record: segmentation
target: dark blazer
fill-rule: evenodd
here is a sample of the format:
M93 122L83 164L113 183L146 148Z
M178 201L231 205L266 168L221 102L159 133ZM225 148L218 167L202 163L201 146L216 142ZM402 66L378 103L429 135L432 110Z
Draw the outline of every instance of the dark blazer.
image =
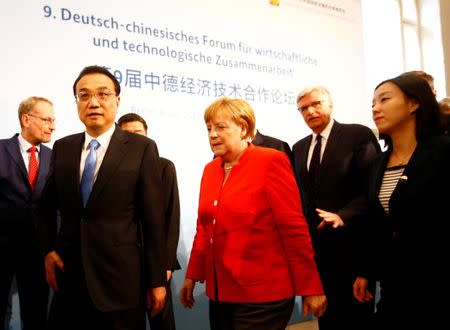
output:
M0 218L0 226L23 216L28 216L31 207L40 197L50 165L51 153L51 149L41 144L40 147L38 176L34 191L31 191L31 187L28 178L28 173L21 154L17 133L12 138L0 140L0 207L1 211ZM2 235L5 232L1 231Z
M165 201L166 205L165 210L166 242L166 251L167 263L166 270L176 270L181 269L180 265L177 259L177 249L179 236L180 218L180 206L176 170L175 165L168 159L160 157L160 162L162 173L162 178L165 194Z
M48 292L48 287L46 283L42 257L38 240L36 229L35 205L41 194L50 165L51 150L44 145L40 144L38 175L34 191L32 191L29 183L27 170L21 153L17 134L11 138L0 140L0 266L1 270L0 279L0 324L4 324L6 312L6 308L13 276L16 276L21 308L22 324L27 328L43 328L45 323Z
M72 280L74 285L79 282L81 264L90 298L100 311L110 311L136 308L142 306L146 287L165 286L165 252L164 207L162 192L161 172L157 147L152 139L123 131L116 127L100 168L86 207L82 206L80 187L80 162L81 152L84 141L84 133L68 136L55 142L51 168L40 206L42 235L45 239L46 251L56 250L66 265L62 276L68 284ZM53 225L46 220L45 215L50 209L60 209L61 219L61 229L57 236L53 236Z
M281 151L288 155L289 159L292 160L293 158L292 152L290 146L286 142L273 137L261 134L258 130L257 131L254 138L252 142L254 145L259 146L271 148Z
M313 192L307 168L307 157L312 135L306 137L294 144L293 149L296 178L302 193L304 211L309 224L311 233L316 251L319 267L328 272L349 271L352 262L351 258L353 246L349 236L349 230L353 223L366 214L366 208L363 183L366 176L367 166L380 150L379 143L371 130L364 126L356 124L342 124L335 121L324 151L319 172L319 184L317 192ZM314 208L320 208L331 212L338 213L346 225L336 230L329 228L319 231L316 228L321 221Z
M392 194L389 203L389 215L383 210L378 197L390 151L385 152L377 157L370 169L368 184L368 201L373 220L368 224L365 238L374 238L368 241L371 254L371 258L364 257L359 260L369 260L365 268L360 269L360 274L380 280L382 289L379 309L402 322L417 322L421 320L428 323L432 312L433 320L447 321L447 314L438 312L440 304L433 303L443 297L445 289L440 285L448 281L449 274L444 260L448 260L448 224L450 220L449 212L450 160L450 137L443 136L432 138L419 142Z

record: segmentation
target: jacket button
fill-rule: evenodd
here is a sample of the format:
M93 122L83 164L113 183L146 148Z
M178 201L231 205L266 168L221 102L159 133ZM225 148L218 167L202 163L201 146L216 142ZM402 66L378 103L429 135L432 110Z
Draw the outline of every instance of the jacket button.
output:
M218 202L217 200L214 200L213 205L216 206L217 206Z

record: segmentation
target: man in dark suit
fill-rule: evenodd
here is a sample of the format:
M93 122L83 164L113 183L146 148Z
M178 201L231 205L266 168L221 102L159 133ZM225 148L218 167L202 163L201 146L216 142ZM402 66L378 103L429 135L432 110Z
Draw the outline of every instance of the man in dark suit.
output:
M39 247L34 213L35 203L40 197L49 168L51 155L51 150L42 144L51 141L51 135L55 128L53 104L48 100L41 97L31 97L20 103L18 112L21 128L21 132L8 139L0 140L0 278L0 327L4 327L7 304L12 281L15 275L18 288L23 329L41 329L45 327L48 287L45 281L42 253Z
M85 126L85 132L65 137L55 142L50 172L39 207L40 215L40 229L46 253L45 264L47 280L55 292L49 318L50 329L142 329L145 325L145 306L150 309L153 316L164 307L166 292L164 214L161 174L156 144L151 139L123 131L115 125L115 118L120 101L120 83L105 67L89 66L81 71L73 86L79 117ZM55 209L60 209L61 227L55 238L54 223L50 222L47 213Z
M370 129L364 126L355 124L341 124L331 118L333 106L331 95L323 86L304 89L297 97L298 109L307 125L312 130L312 134L298 141L293 147L295 173L302 193L304 212L310 227L311 236L315 250L317 263L328 302L328 308L324 315L318 319L320 330L335 329L367 329L373 310L373 304L361 304L352 295L352 287L355 277L355 258L358 245L358 229L361 222L366 220L365 215L367 207L363 188L367 166L380 150L378 142Z
M257 129L255 136L252 141L253 145L271 148L284 152L289 158L292 164L293 160L293 155L290 146L286 142L276 138L261 134Z
M174 163L165 158L161 157L159 158L162 171L162 179L164 190L165 212L166 251L167 263L166 269L167 279L167 295L166 302L162 311L153 317L149 317L150 326L152 330L175 330L175 322L170 284L173 271L181 268L176 256L179 236L180 216L180 207L176 171ZM148 127L146 122L140 115L133 113L129 113L120 117L118 121L119 127L126 131L147 136L147 131Z

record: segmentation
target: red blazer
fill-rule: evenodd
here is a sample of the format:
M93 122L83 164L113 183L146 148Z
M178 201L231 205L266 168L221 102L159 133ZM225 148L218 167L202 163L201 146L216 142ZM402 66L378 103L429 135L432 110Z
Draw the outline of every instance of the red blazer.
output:
M222 159L218 157L205 166L201 184L196 237L195 235L186 277L199 281L206 280L206 293L209 298L225 302L270 302L302 295L322 294L323 290L315 264L312 246L307 225L301 210L301 201L291 165L287 156L281 152L273 149L257 147L251 144L240 158L239 163L233 167L225 184L223 185L224 174L222 166ZM214 267L215 268L218 288L218 297L215 297Z

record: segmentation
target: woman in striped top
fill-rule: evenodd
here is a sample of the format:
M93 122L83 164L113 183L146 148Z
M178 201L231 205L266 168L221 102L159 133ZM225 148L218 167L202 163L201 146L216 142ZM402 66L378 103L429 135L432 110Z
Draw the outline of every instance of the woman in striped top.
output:
M425 80L413 76L400 76L381 82L375 89L372 108L373 119L388 149L375 159L371 165L368 178L367 195L372 221L366 223L365 231L367 246L361 248L362 253L358 267L360 276L356 280L354 286L354 297L363 302L373 299L374 293L368 291L366 287L368 279L380 280L381 292L374 324L376 329L404 329L434 322L446 324L446 314L439 312L444 291L441 287L447 274L445 260L449 257L443 252L448 250L445 227L450 219L448 211L450 176L450 138L439 135L439 107L431 89Z

